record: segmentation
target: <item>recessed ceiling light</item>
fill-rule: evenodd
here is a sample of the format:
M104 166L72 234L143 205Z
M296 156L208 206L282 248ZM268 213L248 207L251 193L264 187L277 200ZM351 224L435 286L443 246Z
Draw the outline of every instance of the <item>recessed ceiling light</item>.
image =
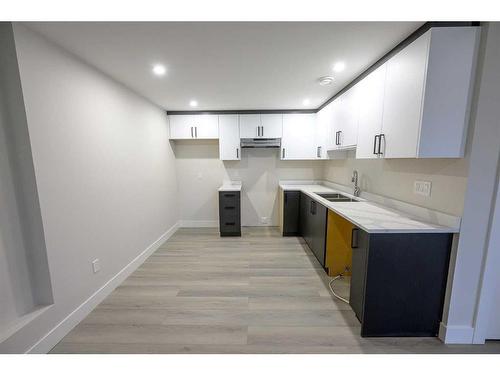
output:
M330 85L334 80L334 78L330 76L324 76L317 79L318 83L322 86Z
M158 76L162 76L166 74L166 68L164 65L160 64L155 64L152 69L153 73Z
M310 104L310 100L306 98L307 99L304 99L302 103L304 106L308 106Z
M195 100L191 100L189 103L190 106L192 107L196 107L198 106L198 102Z
M343 71L345 68L345 63L343 62L338 62L333 65L333 71L338 73L339 72Z

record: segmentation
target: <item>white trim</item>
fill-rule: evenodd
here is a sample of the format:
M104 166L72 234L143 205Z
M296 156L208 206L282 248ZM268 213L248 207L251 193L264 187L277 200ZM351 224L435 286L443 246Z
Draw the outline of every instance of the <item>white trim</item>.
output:
M471 344L473 341L474 332L474 328L470 326L446 326L442 321L440 324L438 336L440 340L447 344Z
M184 228L215 228L219 226L218 220L180 220L179 223L179 227Z
M172 236L179 227L179 222L177 222L128 264L105 284L93 294L36 343L32 347L27 350L27 353L47 353L68 333L79 323L101 302L119 285L132 273L154 252L167 240Z

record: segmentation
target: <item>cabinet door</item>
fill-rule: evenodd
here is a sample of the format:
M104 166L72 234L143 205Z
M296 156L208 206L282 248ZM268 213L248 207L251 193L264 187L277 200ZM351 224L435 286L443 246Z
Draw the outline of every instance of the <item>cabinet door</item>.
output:
M264 138L282 138L283 114L261 114L261 124L262 128L261 137Z
M382 131L382 121L384 102L384 93L387 65L388 64L384 64L371 73L358 84L359 88L358 94L359 106L358 140L357 139L356 158L363 159L378 158L377 152L378 144L378 139L375 143L375 136L378 136Z
M306 243L310 246L311 240L311 235L310 231L311 223L310 224L311 218L311 198L305 194L301 192L300 201L300 234L304 239Z
M239 126L238 115L219 115L219 158L222 160L240 160L241 156L240 143L240 135Z
M299 232L300 202L300 191L284 191L284 201L283 224L283 236L296 236Z
M358 96L359 91L357 86L354 86L341 96L340 115L340 122L338 129L340 132L338 138L339 138L340 148L352 148L356 146L358 133L358 115L359 113Z
M195 127L195 138L202 139L216 139L219 137L218 122L218 115L195 115L191 117L193 118L193 123Z
M383 157L390 158L415 158L417 154L421 121L423 94L430 33L427 33L413 42L388 61L387 66L382 130L383 136L382 147Z
M330 139L331 115L331 103L319 111L316 116L316 128L315 141L316 147L320 147L319 152L317 154L317 158L322 159L328 159L328 155L327 151L332 148L330 148Z
M194 125L192 119L193 116L189 115L169 115L170 129L170 139L194 139Z
M327 220L327 208L315 201L313 199L311 205L312 206L311 213L312 217L311 222L311 242L310 247L312 251L322 266L325 267L326 238Z
M330 146L329 150L336 150L340 148L339 139L339 133L341 130L341 126L344 121L343 119L342 102L342 97L337 97L331 104L331 123L329 141Z
M315 114L285 114L283 117L283 133L281 145L281 159L285 160L296 159L313 159L317 158L317 149L315 141L315 132L316 134L315 121L316 117Z
M240 129L240 138L259 138L259 132L260 134L259 128L261 125L261 121L260 114L247 114L243 115L239 115Z
M369 240L369 234L357 228L353 234L352 255L352 272L350 286L350 294L349 303L351 307L360 321L363 322L364 315L365 286L366 282Z

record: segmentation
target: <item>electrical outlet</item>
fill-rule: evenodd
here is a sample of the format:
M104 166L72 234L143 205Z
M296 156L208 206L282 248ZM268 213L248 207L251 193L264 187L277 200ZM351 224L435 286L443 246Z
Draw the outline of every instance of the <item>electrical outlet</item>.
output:
M92 261L92 265L93 273L97 273L99 272L101 268L100 264L100 260L98 259L96 259Z
M268 217L261 217L261 223L264 224L268 224Z
M428 197L431 195L431 187L432 183L429 181L415 181L414 184L414 193L420 195Z

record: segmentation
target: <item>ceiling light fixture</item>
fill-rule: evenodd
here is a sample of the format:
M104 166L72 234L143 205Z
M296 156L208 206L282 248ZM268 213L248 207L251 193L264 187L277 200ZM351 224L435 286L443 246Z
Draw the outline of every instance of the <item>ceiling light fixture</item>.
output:
M330 76L324 76L317 79L318 83L322 86L324 86L332 84L334 80L334 78Z
M162 76L166 74L166 68L164 65L160 64L155 64L152 69L153 73L158 76Z
M198 102L195 100L191 100L189 103L190 106L192 107L196 107L198 106Z
M345 63L343 62L338 62L333 65L333 71L338 73L339 72L343 71L345 68Z
M310 100L306 98L307 99L304 99L302 103L303 103L304 106L308 106L310 104Z

